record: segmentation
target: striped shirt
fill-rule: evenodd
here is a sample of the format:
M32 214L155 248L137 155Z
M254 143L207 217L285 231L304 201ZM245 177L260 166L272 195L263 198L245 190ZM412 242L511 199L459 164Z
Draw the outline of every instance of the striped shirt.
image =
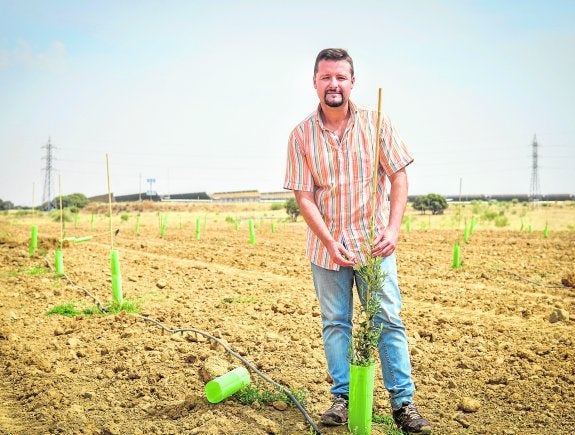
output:
M284 189L313 192L316 204L332 236L358 257L361 264L365 264L364 250L369 238L372 212L372 198L377 116L377 111L360 108L349 101L351 115L341 141L335 133L326 129L320 116L321 106L292 130L289 140ZM380 131L380 143L375 216L376 233L387 226L389 215L389 204L386 198L386 178L414 161L404 143L390 123L388 118L382 114L382 123ZM308 228L306 252L310 262L327 269L338 270L339 266L332 261L326 248L318 237Z

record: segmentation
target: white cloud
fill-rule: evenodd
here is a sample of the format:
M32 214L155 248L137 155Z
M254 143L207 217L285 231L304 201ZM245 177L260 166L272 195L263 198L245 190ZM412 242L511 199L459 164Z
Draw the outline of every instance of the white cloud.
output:
M0 70L4 70L12 68L22 67L26 68L52 72L60 72L66 69L68 56L65 45L59 41L54 41L43 51L37 50L29 44L26 40L21 39L17 41L16 46L12 49L0 49Z

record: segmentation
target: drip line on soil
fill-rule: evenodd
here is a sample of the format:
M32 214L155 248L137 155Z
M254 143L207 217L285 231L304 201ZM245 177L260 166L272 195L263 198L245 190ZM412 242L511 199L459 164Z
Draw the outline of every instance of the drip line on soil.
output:
M157 320L150 317L129 313L132 316L147 322L153 323L159 327L164 331L169 332L174 334L178 333L182 334L188 332L198 334L219 344L228 353L239 360L256 374L279 390L290 399L302 414L311 427L316 435L321 435L321 432L317 426L303 407L291 392L262 372L251 363L228 346L220 339L204 331L193 328L186 328L170 329ZM86 289L77 285L67 274L61 274L71 286L83 291L87 295L95 302L99 310L105 314L108 314L108 312L102 303L92 294ZM46 255L45 260L52 272L54 270Z
M554 285L537 282L529 279L516 273L499 267L495 265L491 265L491 269L497 272L503 272L514 276L533 285L535 285L546 288L567 288L567 286L563 284L559 285ZM431 263L428 264L428 269L432 269L438 272L443 272L443 270L435 266ZM398 273L398 277L406 278L409 276L405 274Z
M499 272L504 272L508 274L512 275L525 281L531 284L539 286L546 288L565 288L568 286L562 285L549 285L533 281L526 278L514 272L509 271L498 267L494 265L493 264L492 269Z

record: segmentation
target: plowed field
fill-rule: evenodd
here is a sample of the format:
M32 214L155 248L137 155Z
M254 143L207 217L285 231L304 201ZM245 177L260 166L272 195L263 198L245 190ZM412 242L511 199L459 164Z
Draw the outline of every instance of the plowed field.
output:
M60 235L60 225L44 216L0 215L0 433L117 434L310 434L309 426L297 408L262 404L244 405L230 397L217 405L207 402L203 388L208 379L243 364L216 345L195 333L169 333L140 317L149 316L170 329L195 328L218 337L276 382L307 394L306 410L319 425L319 415L330 403L329 384L321 337L321 322L305 251L305 222L284 223L285 210L272 211L270 205L190 205L141 212L139 236L135 233L136 211L114 211L112 227L121 229L113 241L120 254L124 298L140 306L140 316L131 314L66 316L45 314L51 309L68 303L80 309L96 306L91 295L106 305L111 300L110 239L106 233L109 222L103 213L97 213L92 227L90 211L81 212L78 223L67 222L65 236L97 235L90 241L64 246L65 277L53 274L54 250ZM453 244L464 233L454 218L414 214L410 231L403 230L397 252L404 307L403 318L408 331L418 407L432 423L436 434L534 434L575 433L575 287L575 206L562 205L524 215L538 224L533 231L519 231L518 216L507 227L497 228L489 221L479 221L468 243L461 242L462 268L451 268ZM374 403L376 415L389 415L388 401L378 372ZM32 258L27 255L31 224L39 227L39 250ZM550 217L563 223L544 237L541 223ZM250 244L247 219L254 218L257 242ZM252 383L262 389L274 389L252 372ZM346 428L320 428L324 434L346 434ZM166 234L160 238L159 220L167 216ZM372 434L388 433L383 425L374 424ZM200 240L196 239L195 224L201 222ZM241 220L237 230L233 220Z

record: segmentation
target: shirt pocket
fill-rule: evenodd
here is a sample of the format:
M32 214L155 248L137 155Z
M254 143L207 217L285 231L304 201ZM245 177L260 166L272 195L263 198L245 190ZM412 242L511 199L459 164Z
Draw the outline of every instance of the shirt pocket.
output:
M349 149L348 172L350 179L357 181L368 181L373 178L374 166L374 153L373 146L370 142L365 134L357 133L352 138Z
M308 155L308 165L312 173L315 185L324 188L331 187L335 184L335 180L338 169L337 153L333 150L331 145L325 140L318 143L314 143Z

